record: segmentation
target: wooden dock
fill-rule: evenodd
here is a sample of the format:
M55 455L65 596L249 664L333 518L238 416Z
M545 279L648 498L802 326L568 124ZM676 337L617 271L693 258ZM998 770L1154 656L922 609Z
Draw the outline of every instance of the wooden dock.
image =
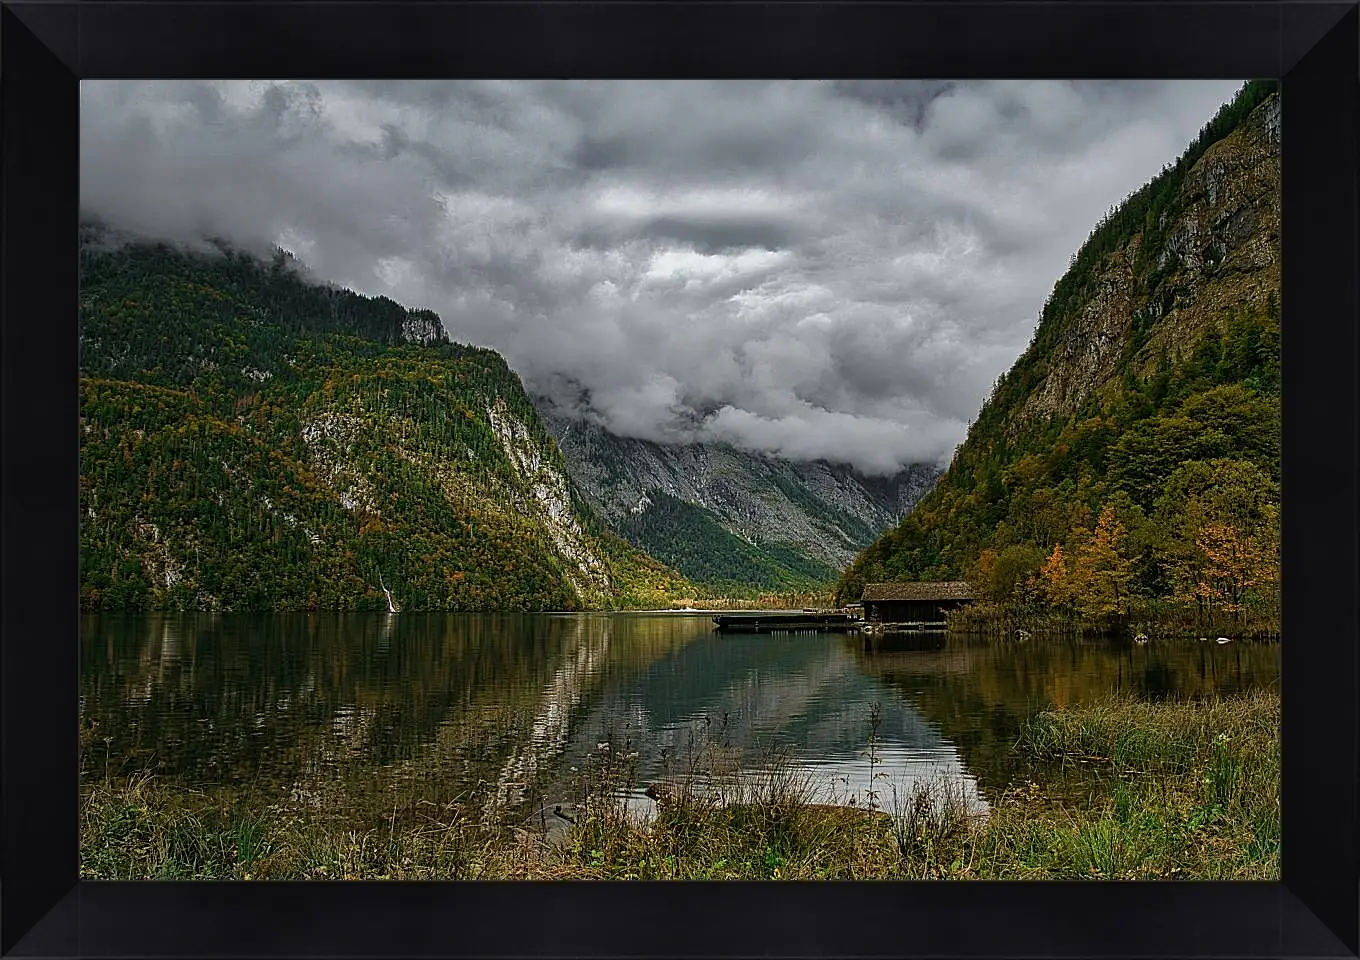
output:
M828 632L846 632L858 629L860 621L851 614L807 611L762 611L726 614L713 617L717 632L734 633Z
M863 624L862 630L867 634L876 634L880 635L914 633L945 633L948 629L947 621L939 621L875 622Z

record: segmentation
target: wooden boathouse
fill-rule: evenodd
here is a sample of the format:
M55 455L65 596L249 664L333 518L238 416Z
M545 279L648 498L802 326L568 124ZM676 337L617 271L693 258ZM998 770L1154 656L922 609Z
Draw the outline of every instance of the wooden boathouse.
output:
M972 602L975 598L971 585L965 581L947 581L943 582L903 582L867 584L863 590L862 601L865 624L891 626L903 629L946 629L946 614Z

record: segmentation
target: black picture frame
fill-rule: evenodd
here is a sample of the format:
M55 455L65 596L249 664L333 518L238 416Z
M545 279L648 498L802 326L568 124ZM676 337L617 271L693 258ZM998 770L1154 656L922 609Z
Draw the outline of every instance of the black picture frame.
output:
M16 1L0 5L0 532L0 954L19 957L560 956L1356 956L1360 946L1360 843L1357 834L1357 303L1357 49L1360 15L1352 2L773 4L478 4L343 2L156 3ZM1283 664L1282 880L1277 883L372 883L344 882L242 883L77 882L78 471L77 324L78 81L83 78L191 76L292 78L513 76L1080 77L1280 78L1282 82Z

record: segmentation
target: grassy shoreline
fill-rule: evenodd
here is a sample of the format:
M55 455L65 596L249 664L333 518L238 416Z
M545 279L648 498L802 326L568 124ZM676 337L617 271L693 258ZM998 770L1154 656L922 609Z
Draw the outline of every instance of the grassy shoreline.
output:
M598 772L576 813L576 826L558 843L546 844L532 827L489 822L464 805L418 807L365 821L346 809L248 808L223 803L207 793L179 790L146 774L90 781L81 790L81 877L87 879L545 879L897 879L924 878L1064 879L1278 879L1279 870L1279 694L1261 691L1209 701L1144 702L1122 697L1034 717L1015 747L1028 776L991 799L987 816L976 816L942 785L897 798L885 784L874 810L817 805L792 777L776 775L725 798L684 786L668 794L650 825L628 815L612 793L626 773L621 765Z
M1021 631L1040 637L1059 637L1117 635L1142 636L1152 640L1183 639L1215 639L1222 635L1235 640L1278 641L1282 635L1278 613L1256 614L1237 620L1207 622L1198 617L1195 611L1180 607L1139 607L1123 617L1098 622L1048 608L1025 607L981 601L947 614L951 632L996 638L1013 638Z

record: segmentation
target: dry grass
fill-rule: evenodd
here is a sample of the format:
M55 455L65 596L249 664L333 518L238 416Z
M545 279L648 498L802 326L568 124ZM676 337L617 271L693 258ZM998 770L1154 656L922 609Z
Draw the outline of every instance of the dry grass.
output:
M1035 717L1015 749L1050 773L992 797L987 817L975 817L956 788L941 782L906 792L882 791L882 810L812 803L809 786L777 762L762 776L736 778L722 749L708 744L688 756L679 774L667 780L653 819L644 822L620 799L634 783L635 758L625 750L602 749L582 773L575 826L562 844L544 845L532 830L487 820L471 805L420 806L362 828L336 812L278 804L258 811L227 804L209 794L181 791L144 775L87 783L82 801L81 870L85 878L646 879L1111 878L1277 879L1279 871L1279 696L1266 691L1202 703L1150 703L1121 698Z

